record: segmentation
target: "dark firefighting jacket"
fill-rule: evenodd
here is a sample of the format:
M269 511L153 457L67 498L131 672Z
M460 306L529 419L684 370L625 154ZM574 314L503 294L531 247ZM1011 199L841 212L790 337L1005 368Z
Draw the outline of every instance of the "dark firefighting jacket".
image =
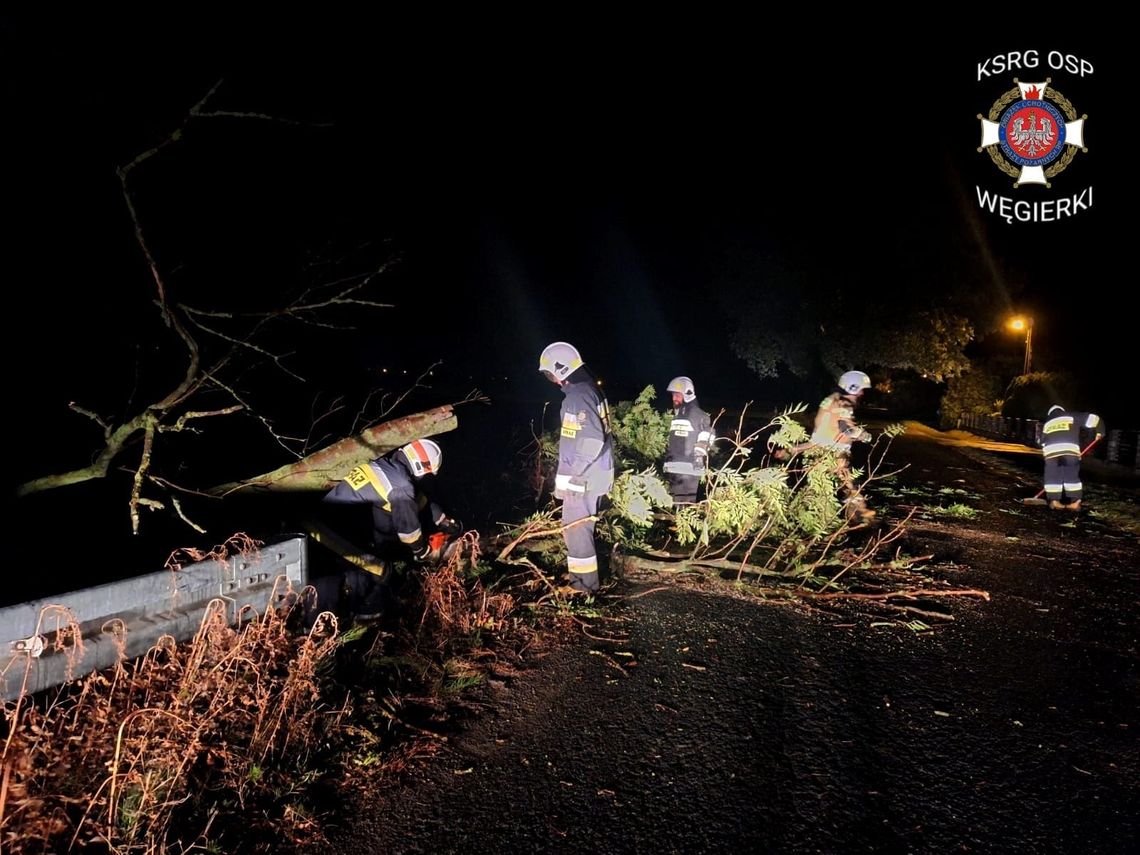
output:
M665 473L692 475L700 474L705 471L709 446L713 438L710 417L695 400L683 403L675 410L669 431L669 438L664 467Z
M613 485L614 473L614 459L608 402L586 372L579 368L562 387L564 397L560 412L559 460L555 490L601 494L608 493Z
M355 469L325 496L324 501L335 503L370 503L374 508L375 537L378 545L381 541L397 539L415 554L424 552L425 541L420 522L420 511L430 505L431 518L437 525L446 518L442 509L417 489L414 477L402 461L387 456L375 459Z
M1105 436L1105 425L1098 415L1092 413L1060 411L1049 417L1042 427L1042 447L1044 459L1049 459L1071 455L1081 457L1081 429L1093 430L1098 438Z
M811 440L812 444L842 452L849 452L853 442L869 442L871 438L870 434L854 421L854 401L838 389L822 401L816 415Z

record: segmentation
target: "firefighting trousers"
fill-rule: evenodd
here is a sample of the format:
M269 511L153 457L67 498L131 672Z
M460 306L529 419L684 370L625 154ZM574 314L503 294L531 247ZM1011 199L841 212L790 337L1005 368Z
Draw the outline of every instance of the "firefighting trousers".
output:
M670 492L674 504L687 504L695 503L700 481L698 476L674 473L667 474Z
M849 454L839 453L836 472L840 482L840 493L843 497L844 513L849 520L856 520L867 513L866 503L855 483L851 471Z
M1044 487L1048 500L1073 503L1082 499L1083 486L1080 477L1080 470L1081 458L1077 455L1066 455L1045 459L1044 470Z
M369 618L377 616L384 610L384 603L388 595L386 579L362 569L352 568L345 573L343 588L349 607L353 614L360 618Z
M565 528L564 535L568 553L569 584L574 590L596 592L600 586L597 557L594 538L595 521L590 519L596 512L599 495L588 491L584 493L569 492L563 502L562 523Z

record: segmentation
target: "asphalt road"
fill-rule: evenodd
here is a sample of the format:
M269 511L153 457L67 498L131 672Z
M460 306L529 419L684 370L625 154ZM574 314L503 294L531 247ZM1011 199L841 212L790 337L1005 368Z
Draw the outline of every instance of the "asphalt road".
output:
M512 852L669 853L732 852L1132 852L1140 850L1140 651L1135 613L1140 601L1140 542L1096 507L1135 508L1135 493L1099 485L1090 471L1087 510L1075 519L1020 505L1018 498L1036 493L1035 467L916 432L897 441L889 459L909 466L875 501L884 517L896 518L918 505L902 549L911 556L931 554L930 577L990 592L990 601L963 597L940 603L952 618L923 633L857 608L827 612L736 597L724 584L681 585L674 577L632 573L614 586L609 617L584 632L535 656L522 677L487 683L479 697L486 711L432 756L417 760L387 785L363 794L329 833L328 852ZM979 512L970 520L930 512L942 487Z

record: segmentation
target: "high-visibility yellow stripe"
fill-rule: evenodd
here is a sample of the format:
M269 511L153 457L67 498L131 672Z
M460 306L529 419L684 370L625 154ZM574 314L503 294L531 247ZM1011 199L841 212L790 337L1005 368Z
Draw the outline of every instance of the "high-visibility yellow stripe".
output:
M375 576L380 577L386 574L387 568L384 560L372 554L360 552L357 546L349 542L339 535L325 528L320 524L310 520L303 520L302 524L305 530L314 542L322 544L335 554L356 567Z
M356 468L344 479L357 493L367 484L372 486L380 497L384 504L384 510L391 511L391 505L388 499L391 487L387 480L370 465L366 464Z
M365 556L348 554L342 556L347 561L362 570L374 576L381 577L386 573L386 568L382 561L369 561Z
M587 574L597 572L597 558L595 556L588 558L580 558L568 557L568 571L574 574Z
M607 399L604 398L597 404L596 409L602 422L604 433L608 436L611 432L611 414Z

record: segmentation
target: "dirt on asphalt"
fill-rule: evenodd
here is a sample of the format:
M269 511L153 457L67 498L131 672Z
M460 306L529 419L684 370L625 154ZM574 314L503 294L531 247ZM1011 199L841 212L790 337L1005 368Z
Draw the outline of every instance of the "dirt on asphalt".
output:
M955 597L935 602L948 618L914 625L865 603L791 604L765 601L719 579L669 572L629 571L606 592L603 615L528 655L529 668L515 678L488 680L472 697L482 711L461 731L345 806L321 851L342 853L549 852L1134 852L1140 836L1140 681L1136 612L1140 602L1140 540L1119 523L1137 510L1135 477L1100 478L1086 470L1086 509L1075 516L1019 503L1040 488L1039 461L1006 459L993 452L941 444L918 432L896 440L887 462L908 468L876 487L873 503L888 522L916 509L899 548L909 556L933 555L922 571L955 587L985 590L991 598Z

